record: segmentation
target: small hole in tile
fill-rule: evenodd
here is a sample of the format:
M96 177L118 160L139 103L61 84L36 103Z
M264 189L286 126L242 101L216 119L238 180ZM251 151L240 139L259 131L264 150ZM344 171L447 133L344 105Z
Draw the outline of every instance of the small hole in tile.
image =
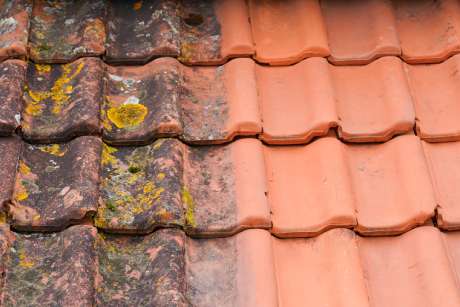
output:
M201 25L204 21L202 16L198 14L190 13L183 19L185 23L186 24L189 26L194 27Z
M141 169L137 166L130 166L128 169L129 172L133 174L140 172Z

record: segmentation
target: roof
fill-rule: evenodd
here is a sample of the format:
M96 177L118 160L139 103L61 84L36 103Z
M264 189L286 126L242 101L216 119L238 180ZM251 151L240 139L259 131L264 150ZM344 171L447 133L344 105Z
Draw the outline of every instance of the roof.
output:
M11 306L428 306L460 306L460 136L458 74L460 55L460 4L455 0L421 1L257 0L55 1L0 1L0 305Z

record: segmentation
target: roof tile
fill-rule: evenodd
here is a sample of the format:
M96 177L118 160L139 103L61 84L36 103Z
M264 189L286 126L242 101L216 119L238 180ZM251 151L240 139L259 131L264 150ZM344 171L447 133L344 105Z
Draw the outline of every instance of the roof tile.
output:
M12 196L14 183L15 179L16 168L21 147L21 143L18 139L10 137L12 138L0 138L0 176L1 180L0 191L0 208L2 208L5 203L10 200Z
M422 139L434 142L460 140L460 125L458 119L458 115L460 115L460 107L457 102L460 96L457 85L460 79L458 74L460 66L460 56L456 55L440 64L424 65L406 65L408 76L414 99L417 119L417 133Z
M19 60L8 60L1 63L0 64L0 136L7 136L12 134L19 125L22 108L22 101L21 97L24 86L24 82L26 70L26 63Z
M83 56L95 56L103 54L105 50L104 44L106 35L105 24L105 1L101 0L93 1L69 1L51 2L43 0L36 0L33 7L30 31L29 42L30 55L31 59L38 63L63 63L72 61Z
M6 270L2 292L2 305L9 306L33 306L61 304L67 306L75 306L77 301L79 306L88 306L92 305L95 292L94 284L97 267L94 248L97 234L96 229L85 225L78 225L59 233L47 234L15 234L2 231L2 246L5 240L10 241L6 259L4 263Z
M432 1L428 0L416 1L393 0L395 8L398 33L402 51L402 56L405 61L409 63L429 63L440 62L452 55L460 51L460 38L459 34L460 28L460 4L454 0L448 0Z
M300 147L266 147L265 152L269 186L269 201L273 214L273 233L278 236L311 236L332 227L354 227L358 232L370 235L400 233L423 223L434 215L436 204L432 187L422 148L419 139L412 135L404 135L382 144L354 145L341 143L335 138L322 138L309 145Z
M333 63L342 65L351 64L363 64L368 63L377 58L382 56L391 55L399 56L401 53L393 8L391 1L372 0L363 2L358 0L344 2L339 0L328 0L321 1L322 11L328 35L329 46L331 51L329 59Z
M97 137L79 137L68 144L38 145L23 145L23 151L20 158L13 197L7 208L11 223L16 229L33 230L59 230L94 213L97 208L99 172L99 161L101 146L101 142Z
M460 192L457 185L460 180L460 142L436 143L431 143L423 142L423 145L428 163L434 188L436 193L437 209L437 221L440 228L445 229L460 229L460 208L459 204L460 198Z
M27 45L29 33L29 28L30 16L32 9L32 0L3 0L0 4L0 61L9 58L25 58L27 54Z
M311 1L293 0L295 1L282 2L274 0L250 0L249 7L252 28L256 51L255 58L261 62L276 65L292 64L307 57L316 56L324 57L329 55L329 50L326 31L323 21L319 1L315 0Z
M98 59L92 58L83 58L71 63L62 65L50 65L42 64L28 65L26 90L24 94L25 107L21 124L23 137L27 140L40 143L49 143L65 141L77 136L98 134L100 130L99 117L99 103L102 99L102 85L103 67Z

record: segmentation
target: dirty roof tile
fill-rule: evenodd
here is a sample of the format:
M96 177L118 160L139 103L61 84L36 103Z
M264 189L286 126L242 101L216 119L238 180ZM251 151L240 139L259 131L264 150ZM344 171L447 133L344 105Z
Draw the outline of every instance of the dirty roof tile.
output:
M370 62L378 57L389 55L393 55L397 56L401 54L398 36L396 29L396 22L392 4L389 0L380 1L382 0L361 1L357 0L344 2L339 0L327 0L321 2L323 16L327 31L329 46L331 54L329 60L334 63L342 65L353 64L364 64Z
M37 63L64 63L72 61L80 57L87 56L98 56L105 52L104 44L106 36L105 23L105 1L101 0L93 1L56 1L36 0L34 3L30 28L29 45L30 58Z
M156 60L146 65L129 67L125 66L116 67L108 65L105 77L104 96L101 111L101 117L103 125L103 139L112 144L142 144L150 142L155 138L167 136L176 136L182 132L182 126L179 108L181 78L177 60L167 58Z
M93 58L83 58L71 63L62 65L58 64L49 65L45 64L28 64L26 87L24 95L24 110L21 125L23 137L27 140L39 143L49 143L66 141L78 136L98 134L100 130L99 117L99 104L102 99L102 85L103 67L100 60Z
M181 197L181 192L183 188L183 144L173 139L157 140L153 145L137 147L111 147L104 144L101 162L101 200L95 222L96 226L112 232L145 233L161 226L182 226L184 222L183 207Z
M110 4L108 10L108 34L106 59L110 62L132 62L143 63L153 58L161 56L171 56L178 57L181 62L192 64L217 64L225 62L229 58L240 56L247 56L253 54L253 47L247 10L244 0L206 1L186 0L178 1L162 0L154 2L132 1L127 2L118 1Z
M254 139L244 139L225 146L213 147L190 147L173 139L160 139L151 145L140 147L114 147L104 146L102 157L102 177L101 182L102 202L99 206L96 222L96 226L111 232L147 233L161 226L171 226L184 227L189 234L200 236L228 235L247 228L270 227L269 210L266 199L265 172L261 142Z
M272 253L271 238L267 231L255 229L245 231L234 236L226 238L204 239L187 239L186 256L186 266L187 298L192 306L278 306L274 263Z
M422 142L430 171L433 185L435 190L437 205L437 222L439 227L443 229L460 229L460 192L457 185L460 181L460 142L436 143L432 143Z
M18 161L19 154L21 149L21 142L17 139L12 137L6 138L2 137L0 140L0 183L0 208L2 208L5 203L10 200L12 196L14 183L15 179L16 168Z
M41 145L30 145L24 144L22 153L20 158L14 191L12 199L7 208L10 221L14 228L26 230L61 230L70 224L83 219L96 211L98 198L99 162L101 147L101 141L97 138L88 136L78 138L69 143L63 144Z
M106 44L107 51L105 56L108 62L146 62L154 57L163 56L179 56L180 52L180 45L179 32L180 18L177 14L177 1L132 1L117 0L111 1L107 8L108 32Z
M252 31L256 50L255 59L261 62L276 65L292 64L301 60L306 57L317 56L325 57L329 55L329 50L326 31L321 13L321 9L318 0L308 1L297 0L291 1L261 0L250 0L249 3Z
M452 266L448 248L447 250L441 233L434 227L425 226L417 228L407 233L397 237L359 238L358 243L362 267L367 280L367 286L369 299L372 306L388 306L390 300L399 306L417 307L422 306L460 306L460 293L457 283L458 277Z
M185 296L185 236L181 231L172 229L163 229L146 236L123 236L99 234L97 249L98 261L98 276L96 296L96 305L103 306L187 306L187 300Z
M295 237L312 236L332 227L352 227L356 224L355 205L350 178L347 171L348 166L345 157L345 147L333 137L324 137L307 146L279 146L265 147L265 154L268 182L268 198L271 208L273 225L272 232L277 236L284 237L288 236Z
M27 47L29 32L29 25L32 8L32 0L2 0L0 3L0 61L9 58L25 58L27 55Z
M26 70L26 63L19 60L8 60L0 63L0 136L7 136L12 134L19 125L21 116L22 104L22 93L24 86L24 82Z
M2 291L1 303L5 306L33 306L54 305L75 306L77 301L79 306L88 306L92 305L95 292L94 288L97 265L94 247L97 235L96 229L85 225L78 225L58 233L48 234L18 234L2 232L2 246L6 236L9 245L5 265L4 287Z
M334 229L316 238L306 239L272 239L279 300L279 306L369 306L365 280L354 233L345 229Z
M257 84L261 111L263 122L263 132L260 138L269 144L281 144L306 143L316 136L326 135L330 127L335 126L338 120L334 93L332 89L332 82L328 64L325 58L311 58L292 66L284 67L269 67L257 65Z
M460 80L458 72L460 65L460 55L456 55L439 64L421 65L406 65L406 69L408 73L408 77L414 99L415 109L417 120L416 124L417 130L417 134L423 139L428 141L439 142L460 140L460 124L458 120L460 113L460 107L458 103L460 96L460 92L457 85Z
M395 57L385 57L365 66L353 67L331 66L339 118L339 136L348 141L365 142L385 141L398 134L412 131L415 119L411 96L401 61Z
M422 224L433 215L436 204L433 190L421 143L417 137L412 135L405 135L393 139L383 144L347 146L347 158L356 201L357 231L368 235L400 233Z
M431 63L440 62L446 59L450 56L460 51L460 38L459 34L460 28L460 4L455 0L447 0L433 1L429 0L415 1L394 0L394 4L396 12L397 28L402 51L402 56L405 61L409 63Z

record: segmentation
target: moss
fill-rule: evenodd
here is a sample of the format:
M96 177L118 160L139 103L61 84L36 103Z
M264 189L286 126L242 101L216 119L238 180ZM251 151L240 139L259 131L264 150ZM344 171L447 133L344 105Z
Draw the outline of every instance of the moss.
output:
M128 128L137 126L143 122L148 112L148 108L141 104L125 104L118 107L114 107L110 108L107 112L107 116L112 123L118 128L122 129L123 128Z
M106 201L106 206L109 210L114 211L116 211L116 206L109 200Z
M186 211L185 216L186 224L195 227L197 226L194 214L194 207L195 205L192 197L190 193L186 187L183 187L181 192L182 196L182 201L186 207Z

